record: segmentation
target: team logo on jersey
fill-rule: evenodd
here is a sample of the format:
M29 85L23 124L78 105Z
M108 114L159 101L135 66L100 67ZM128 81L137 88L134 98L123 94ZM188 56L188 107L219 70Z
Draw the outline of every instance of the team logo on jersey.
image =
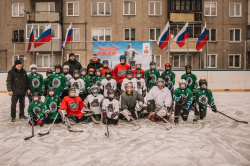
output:
M32 80L32 85L34 88L38 88L40 84L40 83L39 79L35 78Z
M49 106L50 110L53 112L55 112L57 110L57 106L56 102L51 102Z
M105 87L106 91L107 90L111 89L111 83L109 81Z
M151 74L151 78L150 82L152 83L156 83L156 79L157 77L153 74Z
M185 98L188 97L184 94L180 94L180 99L181 97Z
M100 87L101 86L101 82L99 80L98 82L97 80L96 85Z
M73 86L75 89L79 89L79 87L78 82L74 82Z
M70 109L72 110L76 110L77 109L79 104L75 102L72 102L69 106Z
M142 86L140 81L138 81L137 84L137 88L140 89L142 88Z
M91 106L94 107L99 107L99 103L98 99L94 99L91 103Z
M193 82L193 80L190 76L189 78L188 76L187 81L188 86L191 86Z
M109 104L108 107L108 112L113 112L113 104Z
M170 76L166 75L165 78L165 82L166 84L170 82L171 79Z
M61 83L60 79L56 78L54 78L52 82L52 84L54 88L58 88L61 84Z
M122 76L126 75L126 70L122 69L118 71L118 73L121 77Z
M201 95L199 98L199 102L205 105L207 104L208 100L207 96L205 95Z
M36 106L36 107L33 108L33 112L36 114L38 114L40 112L41 108Z

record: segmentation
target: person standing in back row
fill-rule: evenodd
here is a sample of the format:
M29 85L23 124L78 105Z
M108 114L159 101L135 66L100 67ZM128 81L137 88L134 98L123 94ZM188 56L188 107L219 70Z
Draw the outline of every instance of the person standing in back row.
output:
M96 71L98 69L102 68L103 67L103 63L102 65L100 58L98 58L98 57L95 53L92 58L91 60L90 58L90 62L87 67L87 71L89 71L90 68L92 68Z
M64 63L63 66L67 65L69 66L69 70L68 72L73 78L73 74L75 70L80 70L82 68L82 64L81 66L80 62L77 61L74 53L70 53L69 56L69 60Z

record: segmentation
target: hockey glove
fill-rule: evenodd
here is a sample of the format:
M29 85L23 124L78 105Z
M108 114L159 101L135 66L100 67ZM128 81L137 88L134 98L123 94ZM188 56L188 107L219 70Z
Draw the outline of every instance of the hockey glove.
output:
M216 113L218 112L216 106L214 104L212 107L212 111Z
M117 114L118 113L114 112L111 117L112 118L114 118Z

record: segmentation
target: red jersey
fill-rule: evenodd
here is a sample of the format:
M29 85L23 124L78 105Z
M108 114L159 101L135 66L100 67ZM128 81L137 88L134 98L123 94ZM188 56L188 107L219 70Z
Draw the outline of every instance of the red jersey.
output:
M113 76L113 70L110 68L104 69L106 68L101 67L103 68L100 68L100 69L102 73L102 75L105 75L105 72L108 70L110 70Z
M140 70L142 74L142 78L144 78L145 71L141 69ZM133 72L133 76L134 78L137 70L138 69L134 69Z
M113 74L113 78L117 80L115 81L120 84L121 84L124 78L126 78L126 71L131 68L130 65L126 64L122 65L121 63L119 64L117 64L114 69Z
M84 114L80 111L85 107L86 107L83 102L81 98L77 96L76 96L73 98L72 98L68 96L67 96L65 97L64 97L61 103L60 109L63 110L65 110L67 112L67 116L69 116L73 114L74 115L78 118L82 117L83 115Z

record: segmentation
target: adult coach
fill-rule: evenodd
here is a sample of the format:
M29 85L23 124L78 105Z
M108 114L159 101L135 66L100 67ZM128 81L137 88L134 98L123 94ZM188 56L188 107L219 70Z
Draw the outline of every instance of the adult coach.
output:
M11 97L11 121L14 122L15 122L16 116L16 105L19 99L19 119L23 118L26 119L28 118L24 115L25 101L25 95L28 90L28 94L30 94L28 77L26 72L23 68L22 63L20 60L16 60L13 67L12 68L8 73L7 79L6 82L8 92Z
M95 53L92 58L91 60L90 58L90 62L87 67L87 71L89 71L90 67L91 68L95 69L95 72L98 68L99 69L103 67L103 63L102 65L100 58L98 58L98 57Z
M74 53L70 53L69 56L69 60L64 63L63 66L66 65L70 66L69 67L69 73L72 77L73 76L73 72L76 70L79 70L79 72L82 67L82 65L76 60L75 55Z

